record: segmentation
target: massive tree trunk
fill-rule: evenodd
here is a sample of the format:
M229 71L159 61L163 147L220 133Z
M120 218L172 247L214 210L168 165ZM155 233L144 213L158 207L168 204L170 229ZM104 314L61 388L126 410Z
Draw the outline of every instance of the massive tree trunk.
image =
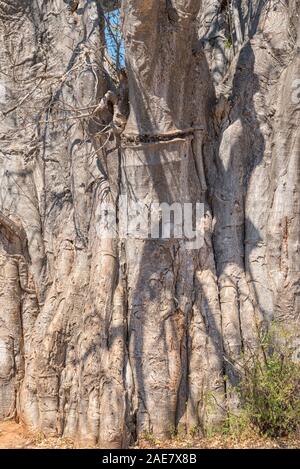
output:
M258 331L276 319L292 330L296 341L300 308L299 243L299 86L299 1L137 0L122 0L122 18L127 68L117 76L107 60L103 14L119 5L116 1L81 0L76 11L68 0L0 0L0 414L0 418L17 418L36 429L104 447L124 447L147 431L164 438L176 429L205 431L221 422L228 407L237 405L235 367L241 355L256 344ZM138 201L148 207L163 204L202 203L204 208L202 244L194 246L189 239L126 236L119 205L125 198L130 209ZM116 207L116 236L104 236L105 204ZM137 224L131 211L130 226Z

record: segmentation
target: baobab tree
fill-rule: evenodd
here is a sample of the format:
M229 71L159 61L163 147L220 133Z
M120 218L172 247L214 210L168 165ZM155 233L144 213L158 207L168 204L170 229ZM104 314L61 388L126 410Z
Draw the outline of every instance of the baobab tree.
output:
M65 0L0 0L0 418L16 418L48 434L62 435L104 447L124 447L147 431L164 439L175 429L205 431L221 422L228 409L239 405L234 389L238 379L236 367L241 356L257 346L257 336L272 321L280 322L293 332L291 341L296 345L299 310L299 94L299 26L296 13L300 1L138 0L69 2ZM153 204L201 203L203 207L203 242L198 249L189 249L189 239L120 235L119 197L126 196L129 205L140 201L150 208ZM112 59L107 42L107 13L119 9L125 52L125 63ZM102 236L103 202L116 208L116 236Z

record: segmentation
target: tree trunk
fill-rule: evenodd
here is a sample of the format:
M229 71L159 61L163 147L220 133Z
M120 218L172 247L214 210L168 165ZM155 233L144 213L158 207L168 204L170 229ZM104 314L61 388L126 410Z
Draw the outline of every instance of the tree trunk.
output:
M205 431L221 423L228 408L239 404L234 388L237 382L236 366L242 354L257 344L258 330L276 320L292 331L295 344L300 310L299 239L299 76L299 1L249 1L219 2L207 0L122 0L122 19L127 69L119 74L122 83L117 83L114 69L108 64L104 30L104 14L119 2L82 0L73 13L68 0L0 0L0 418L19 418L28 425L46 433L71 437L85 444L96 444L102 447L125 447L148 431L164 439L176 429ZM137 200L144 208L167 204L175 210L185 204L202 203L203 240L195 246L189 237L145 237L135 215ZM108 206L116 209L115 236L104 236ZM120 201L127 201L127 219L120 210ZM135 228L135 236L128 235L128 227Z

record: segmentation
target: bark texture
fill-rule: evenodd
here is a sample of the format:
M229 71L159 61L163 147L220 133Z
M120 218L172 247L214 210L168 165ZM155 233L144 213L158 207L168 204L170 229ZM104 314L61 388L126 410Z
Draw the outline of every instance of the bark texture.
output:
M76 10L68 0L0 0L0 419L17 417L36 429L77 439L83 444L97 444L102 447L125 447L146 431L165 438L176 428L204 431L220 422L228 406L237 406L235 365L248 348L256 346L258 329L276 319L291 329L296 344L300 310L299 239L300 204L299 137L299 51L300 45L299 0L251 0L123 0L121 7L127 69L117 78L107 59L103 14L120 4L113 1L81 0ZM201 248L189 250L185 239L101 238L101 202L117 204L120 195L126 195L129 204L139 200L150 206L154 203L204 202L204 242Z

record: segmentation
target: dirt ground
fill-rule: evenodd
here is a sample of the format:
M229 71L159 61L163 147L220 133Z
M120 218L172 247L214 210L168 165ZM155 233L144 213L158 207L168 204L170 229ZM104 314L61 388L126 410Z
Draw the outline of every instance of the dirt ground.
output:
M0 422L0 449L24 449L28 448L41 449L60 449L73 448L74 446L73 441L63 438L47 438L41 433L33 432L24 427L24 426L13 421L6 421L4 422Z
M167 441L161 442L150 436L139 442L140 443L132 448L146 449L153 448L175 448L206 449L210 448L215 449L228 449L232 448L236 449L240 448L244 449L251 448L268 449L300 448L300 439L286 439L274 440L263 438L254 437L240 438L226 437L222 435L218 435L210 438L196 438L188 437L184 438L175 437ZM77 448L71 439L51 437L47 437L42 433L33 432L24 427L24 426L13 421L0 422L0 449L24 449L28 448L39 449L58 449Z

